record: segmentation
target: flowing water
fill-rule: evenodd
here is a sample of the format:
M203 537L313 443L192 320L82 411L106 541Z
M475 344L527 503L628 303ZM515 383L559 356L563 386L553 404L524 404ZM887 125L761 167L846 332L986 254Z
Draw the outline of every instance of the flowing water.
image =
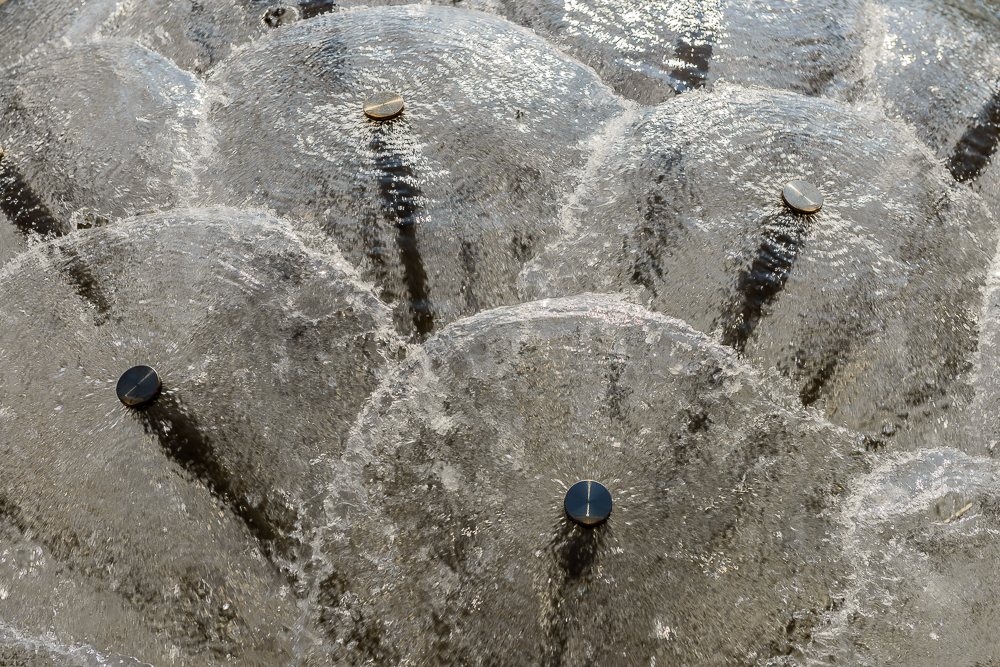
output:
M29 666L198 665L871 665L985 667L1000 664L1000 488L998 462L1000 386L1000 165L1000 6L992 0L699 0L466 0L440 3L224 0L0 0L0 664ZM567 489L582 478L602 481L615 499L610 519L593 529L571 523L561 505ZM146 409L124 408L114 392L119 375L138 363L158 369L163 393ZM812 217L790 213L779 196L785 181L806 179L824 192L824 208ZM368 121L360 111L366 96L383 88L403 94L406 111L392 122Z

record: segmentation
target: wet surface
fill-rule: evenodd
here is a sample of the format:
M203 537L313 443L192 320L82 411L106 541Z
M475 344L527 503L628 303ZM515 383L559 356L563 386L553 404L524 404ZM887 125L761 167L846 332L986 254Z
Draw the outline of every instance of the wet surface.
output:
M332 0L305 0L299 3L299 8L302 14L303 18L311 18L334 10L338 8L338 4Z
M846 529L844 548L859 575L850 585L851 606L832 616L832 623L820 632L822 647L809 657L826 653L845 663L869 665L884 664L886 655L892 655L891 664L926 666L940 664L941 656L962 654L964 665L989 665L993 660L996 642L987 636L997 617L993 594L999 582L994 568L990 567L999 521L995 461L946 449L922 450L888 460L867 477L858 478L858 493L845 517Z
M182 665L736 665L752 667L993 665L998 654L996 557L1000 307L996 220L1000 209L1000 25L994 0L690 2L686 0L434 0L268 0L0 0L0 572L0 664L37 666ZM615 508L600 525L580 526L567 515L567 491L578 480L600 480ZM134 364L155 366L164 384L156 400L138 410L120 404L116 381ZM796 215L783 203L782 186L797 179L817 186L826 200L815 215ZM365 118L364 102L380 90L401 94L407 108L390 122Z
M302 18L301 12L294 7L282 6L278 6L267 9L261 19L264 24L271 28L277 28L294 23Z
M777 300L781 293L807 236L808 220L802 216L784 213L776 215L773 219L762 224L761 243L748 268L741 273L736 281L734 298L723 316L722 342L744 353L746 345L767 309Z
M338 450L354 413L373 388L383 353L398 354L386 311L356 280L341 259L305 250L282 224L263 216L216 209L147 216L40 247L18 258L0 304L7 334L0 346L5 358L18 358L18 365L3 369L4 423L37 421L30 434L7 427L0 443L11 462L0 493L5 500L6 524L18 532L14 543L36 544L52 578L65 571L79 572L78 584L93 593L75 595L66 610L99 594L129 615L61 616L60 631L74 636L97 635L135 655L168 657L172 648L202 663L229 652L252 664L283 663L287 644L281 624L292 625L301 546L293 533L309 530L316 502L309 461ZM138 412L120 405L114 391L121 366L153 358L164 380L164 394ZM6 601L16 618L31 622L39 596L60 594L43 576L37 589L4 582ZM91 315L96 306L56 269L65 262L89 267L106 306L108 319L99 326ZM280 347L241 337L240 329L262 321L287 332ZM55 284L27 318L21 305L45 283ZM34 377L53 378L45 400L29 399ZM313 367L307 377L325 377L323 384L299 384L304 361ZM201 335L222 325L231 333L221 337ZM167 648L154 649L154 636L167 637ZM72 460L72 480L57 481Z
M609 91L586 70L537 38L486 14L419 6L327 14L292 26L221 66L210 80L229 102L214 107L210 119L220 134L210 187L212 201L231 205L260 204L311 223L331 236L348 259L379 287L385 300L393 304L398 325L407 336L429 331L431 309L435 327L479 310L518 301L514 284L524 262L555 232L560 202L569 197L605 123L622 108ZM395 121L380 127L359 113L364 100L375 90L394 90L406 100L406 111ZM260 64L295 72L294 76L260 79Z
M289 533L293 527L286 523L280 531L268 518L262 509L254 506L247 500L248 490L244 482L233 475L216 450L211 438L198 424L189 411L184 409L173 394L168 393L153 404L145 407L139 416L147 433L155 436L167 456L195 476L216 499L227 506L245 524L248 531L260 544L266 555L271 556L276 548L284 555L288 556L292 545L276 543L281 537L281 532Z
M795 382L806 404L820 402L833 420L873 433L883 425L936 418L953 403L971 395L965 378L975 346L972 333L981 288L996 240L992 218L980 198L954 185L950 174L905 133L881 119L825 100L730 87L705 97L686 96L644 113L621 136L610 158L595 175L571 232L532 261L519 279L524 296L552 296L588 290L619 290L659 311L679 316L697 329L718 335L757 363L778 368ZM829 195L821 212L800 219L787 211L779 198L782 183L805 177Z
M985 122L982 112L987 109L1000 86L1000 44L997 40L1000 30L995 4L988 2L919 2L891 6L879 16L882 39L874 58L873 77L869 87L885 100L886 114L892 118L898 118L915 127L918 138L930 146L940 158L949 158L968 130Z
M983 113L1000 87L1000 25L990 2L940 1L864 3L856 0L836 0L804 3L797 0L738 2L693 2L678 0L611 2L604 0L547 1L525 0L480 0L461 4L467 8L494 13L533 30L594 69L619 95L648 106L660 103L678 94L713 85L718 80L754 87L760 86L855 103L862 101L883 108L888 117L905 120L940 157L948 157L956 146L961 147L964 132L982 126ZM313 15L366 5L401 4L398 0L345 0L341 2L303 2L303 13Z
M418 337L424 337L433 331L434 314L428 291L427 274L418 246L417 235L422 194L414 184L417 179L406 158L393 149L389 127L377 123L371 128L372 140L369 146L373 157L382 212L371 222L380 227L396 228L395 243L398 253L398 262L402 267L402 279L407 292L400 297L412 315L412 329ZM384 266L388 263L397 263L391 255L381 256L376 248L369 248L368 255L376 265ZM384 290L381 295L384 300L397 301ZM399 328L408 329L410 325L404 324Z
M269 28L262 20L264 13L274 7L274 3L264 0L180 0L149 0L139 3L123 3L112 0L17 0L5 4L0 12L0 42L5 46L0 52L0 67L15 63L19 59L27 56L44 44L83 44L90 41L130 41L158 53L184 69L200 75L227 56L233 48L241 46L266 33Z
M19 172L11 159L0 153L0 209L10 222L24 235L37 234L42 236L61 235L69 231L67 224L56 219L42 199L32 189Z
M344 639L351 618L378 618L376 647L391 646L397 653L390 661L477 663L502 655L519 664L556 665L588 659L615 665L659 663L733 664L735 646L768 654L784 642L783 626L796 614L822 613L835 580L843 574L838 556L812 551L831 536L830 516L822 509L837 507L845 480L860 464L848 457L854 445L813 414L800 411L795 395L769 397L764 380L742 370L734 353L675 321L597 294L490 311L449 326L387 380L361 418L340 466L338 492L328 502L343 503L344 518L334 524L324 548L339 594L319 598L320 615L331 640ZM615 510L604 524L588 529L569 522L563 503L568 487L581 477L604 480L614 496ZM337 656L350 664L378 658L378 651L360 645ZM768 613L772 599L784 599L780 621ZM808 483L787 484L790 474L809 476ZM486 619L504 618L503 632Z
M0 89L0 145L6 147L2 174L6 197L15 199L8 214L15 224L42 232L52 231L52 218L72 228L94 214L111 218L176 206L191 195L198 144L196 129L201 92L194 77L142 47L126 44L104 44L67 47L55 45L6 71L4 77L18 83Z
M507 18L547 36L571 54L594 68L603 79L623 96L643 104L656 104L679 93L705 86L712 65L713 49L722 22L723 8L719 1L691 2L671 0L612 2L605 0L566 3L555 0L536 2L504 0L502 12Z
M974 119L974 123L958 141L948 162L949 169L956 180L963 182L978 178L990 163L1000 141L1000 93L994 95Z

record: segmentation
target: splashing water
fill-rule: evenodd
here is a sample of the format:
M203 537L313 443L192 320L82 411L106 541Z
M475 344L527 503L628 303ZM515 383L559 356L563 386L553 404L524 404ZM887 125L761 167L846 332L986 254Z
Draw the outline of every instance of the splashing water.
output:
M998 268L996 215L1000 210L1000 20L995 2L493 0L438 2L0 0L0 663L15 665L923 665L996 663L997 541ZM591 478L608 487L615 507L605 523L587 528L567 519L562 500L573 483ZM114 394L119 375L138 363L156 367L164 389L145 409L125 408ZM787 210L779 193L788 180L806 180L824 192L823 210L808 217ZM366 119L361 104L380 89L403 95L406 111L391 122Z

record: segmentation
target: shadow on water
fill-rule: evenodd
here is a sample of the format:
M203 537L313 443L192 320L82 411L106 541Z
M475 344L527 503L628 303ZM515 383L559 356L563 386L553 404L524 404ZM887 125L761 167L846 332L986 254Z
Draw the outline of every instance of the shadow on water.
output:
M674 58L686 64L675 67L670 73L670 77L673 82L674 90L678 93L705 87L708 79L708 71L713 51L713 44L707 41L697 44L681 40L676 44Z
M64 236L69 228L57 219L30 186L9 159L4 159L4 154L0 149L0 209L26 238L33 235L50 236ZM63 273L77 290L78 294L95 308L94 321L96 326L101 326L109 320L111 308L110 302L92 272L77 252L71 248L63 247L62 252L66 259L63 268Z
M702 28L697 28L679 39L675 45L673 60L681 63L672 69L669 75L675 92L679 94L695 89L704 88L708 80L708 73L713 51L715 36L708 25L709 17L700 12L698 17Z
M151 404L135 411L145 430L156 437L167 456L200 480L214 496L227 506L246 526L270 558L276 555L291 559L295 554L296 541L286 536L294 529L294 517L288 517L276 524L270 516L266 499L256 507L247 500L247 491L242 483L226 469L212 441L193 417L186 412L171 392L163 390Z
M578 605L582 597L578 589L585 588L590 584L599 555L606 540L609 524L605 523L594 527L582 527L564 517L556 528L548 549L554 558L554 565L550 580L550 609L545 619L547 631L546 641L541 651L541 664L545 667L559 667L564 664L565 655L574 633L574 619L578 618L578 612L572 608Z
M99 327L107 323L111 315L111 304L107 295L86 263L74 249L64 248L63 253L67 258L63 268L63 272L77 289L77 293L94 307L94 324Z
M66 233L68 227L55 218L41 198L28 184L9 158L5 158L2 149L0 149L0 209L23 235L35 234L60 236Z
M955 180L964 182L976 179L987 167L1000 142L1000 90L994 95L977 115L977 123L969 128L959 140L948 162L948 167Z
M299 8L303 19L307 19L325 13L335 10L338 4L332 0L304 0L299 3Z
M841 361L841 355L835 354L828 354L821 366L812 373L800 389L800 400L804 406L809 406L815 403L819 399L826 384L833 376L837 368Z
M736 283L736 294L729 312L723 318L722 343L744 352L746 343L763 317L765 308L774 302L783 289L795 261L807 237L807 216L782 212L765 221L760 246L748 269L741 274Z
M419 250L417 235L420 191L415 184L416 180L413 170L392 144L390 132L405 127L401 121L371 121L372 131L369 147L373 155L380 201L379 210L381 221L391 224L396 230L395 239L397 253L403 269L403 278L408 294L412 325L419 338L424 338L433 331L434 315L430 301L426 270ZM369 240L376 244L368 246L368 254L377 272L386 273L386 249L378 240L377 231ZM393 295L386 293L387 300L392 299Z

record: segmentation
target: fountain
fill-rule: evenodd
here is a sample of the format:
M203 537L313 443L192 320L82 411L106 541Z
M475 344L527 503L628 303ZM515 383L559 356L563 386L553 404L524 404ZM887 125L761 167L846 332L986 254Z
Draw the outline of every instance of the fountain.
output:
M996 662L998 498L998 279L1000 7L991 1L901 1L465 0L461 3L51 0L5 0L0 6L0 665L167 665L990 665ZM804 216L781 199L787 182L806 181L822 193L822 209ZM379 91L406 100L402 114L378 121L362 108ZM153 367L160 381L141 397L127 391L152 371L127 375L132 367Z

